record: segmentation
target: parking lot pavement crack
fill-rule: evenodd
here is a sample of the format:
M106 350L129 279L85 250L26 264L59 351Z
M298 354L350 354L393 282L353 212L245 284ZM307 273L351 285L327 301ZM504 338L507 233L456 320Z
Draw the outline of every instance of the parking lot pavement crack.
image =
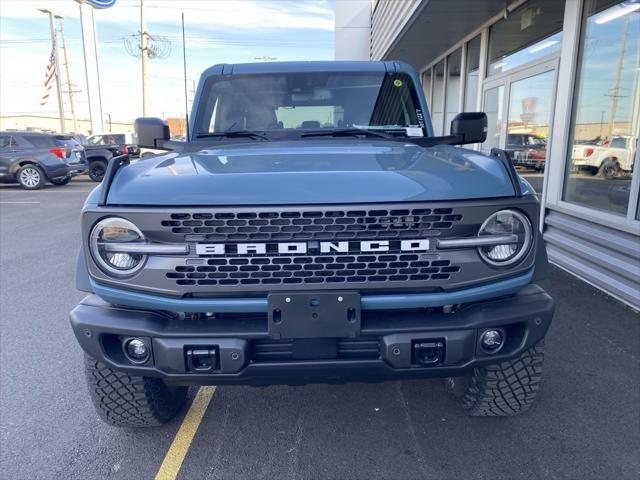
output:
M223 443L227 437L227 429L230 412L230 402L224 402L223 405L224 412L220 426L217 430L219 434L215 436L211 467L209 469L210 474L208 478L220 479L224 478L224 473L221 469L222 465L221 459Z
M418 465L423 479L435 478L426 468L426 461L415 430L413 426L413 421L410 414L405 396L403 391L402 382L395 382L396 390L398 394L404 417L410 433L412 442L416 451Z
M303 435L303 418L302 412L300 412L297 419L295 433L295 438L293 446L288 451L287 449L287 454L291 455L289 466L288 479L295 480L300 478L299 471L299 466L300 446L302 441Z

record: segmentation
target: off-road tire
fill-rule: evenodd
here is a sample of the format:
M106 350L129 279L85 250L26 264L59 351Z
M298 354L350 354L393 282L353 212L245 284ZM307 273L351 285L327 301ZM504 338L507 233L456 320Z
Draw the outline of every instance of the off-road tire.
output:
M68 184L71 179L71 177L65 177L61 178L55 179L50 179L50 181L53 185L58 186L63 186Z
M95 182L101 182L103 179L106 172L107 164L106 160L94 160L90 161L88 174L91 179Z
M465 412L471 416L512 416L525 411L531 406L538 393L541 381L542 368L544 359L544 340L522 354L519 358L493 365L475 368L471 374L465 377L447 378L445 382L447 390L460 401Z
M90 356L85 355L85 371L89 392L95 408L101 419L108 424L121 427L152 427L162 425L176 416L184 405L188 387L172 387L165 384L160 379L131 375L114 370Z

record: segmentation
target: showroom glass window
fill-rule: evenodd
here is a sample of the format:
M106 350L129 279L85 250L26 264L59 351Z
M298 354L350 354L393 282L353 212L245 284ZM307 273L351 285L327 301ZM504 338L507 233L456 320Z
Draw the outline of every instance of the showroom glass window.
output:
M598 0L586 0L584 7L581 40L573 107L563 199L569 202L622 215L627 213L630 195L632 170L637 147L640 110L639 78L640 72L640 3L627 1L617 2Z
M559 0L532 0L509 14L507 18L500 21L493 25L490 30L489 47L489 56L487 76L493 76L510 70L535 60L560 51L562 37L563 19L565 7L565 1Z
M448 134L450 122L460 111L459 107L460 101L461 75L461 67L462 55L461 48L459 48L448 56L447 67L447 87L445 106L445 113L444 134Z
M431 109L434 132L435 136L443 135L443 130L442 126L443 120L444 78L444 59L436 64L433 70L434 71L432 101Z
M431 107L431 67L422 73L422 85L425 98L429 107Z
M477 36L467 43L467 52L466 75L465 88L464 111L472 112L477 110L477 101L479 78L480 52L480 36Z

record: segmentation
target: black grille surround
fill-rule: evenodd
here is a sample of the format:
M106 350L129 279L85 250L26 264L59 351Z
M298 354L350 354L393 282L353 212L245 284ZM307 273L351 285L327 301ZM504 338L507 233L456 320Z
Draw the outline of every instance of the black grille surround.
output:
M90 275L99 283L124 289L175 297L205 297L265 296L269 291L350 290L375 293L429 292L455 290L520 274L534 266L535 244L518 265L504 269L492 267L483 262L475 248L439 250L437 240L476 236L483 222L494 212L508 208L520 210L528 216L535 227L538 221L538 203L531 197L461 201L379 204L274 206L254 207L128 207L116 206L89 208L83 212L83 233L86 240L92 227L101 219L113 215L129 219L143 232L148 242L167 244L188 244L190 253L185 255L154 255L147 258L144 268L132 278L116 279L108 276L98 268L85 247L85 255ZM401 241L429 239L429 251L400 251ZM222 244L228 247L225 254L197 255L198 244ZM285 242L305 243L308 247L306 253L278 253L278 245ZM348 251L321 253L317 247L318 242L349 243ZM265 254L250 253L238 254L238 244L266 244ZM362 242L389 242L389 251L363 251Z

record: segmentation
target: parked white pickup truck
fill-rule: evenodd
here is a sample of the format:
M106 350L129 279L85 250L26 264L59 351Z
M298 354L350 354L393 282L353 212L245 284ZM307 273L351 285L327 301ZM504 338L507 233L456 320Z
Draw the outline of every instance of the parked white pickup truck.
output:
M608 179L618 176L620 172L631 171L635 152L635 139L631 136L615 136L606 144L588 145L590 144L578 144L574 145L572 153L572 165L579 170L587 172L593 175L599 174Z

